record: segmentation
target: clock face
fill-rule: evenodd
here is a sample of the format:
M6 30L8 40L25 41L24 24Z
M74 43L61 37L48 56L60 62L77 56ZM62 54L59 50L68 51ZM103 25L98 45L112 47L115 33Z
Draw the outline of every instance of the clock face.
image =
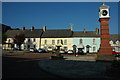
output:
M103 16L106 16L108 14L107 10L103 10L102 13Z

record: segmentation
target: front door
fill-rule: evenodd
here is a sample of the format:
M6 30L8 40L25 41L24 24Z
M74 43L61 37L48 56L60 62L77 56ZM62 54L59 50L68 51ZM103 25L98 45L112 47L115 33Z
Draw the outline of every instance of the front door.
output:
M89 53L90 47L88 44L86 47L86 53Z

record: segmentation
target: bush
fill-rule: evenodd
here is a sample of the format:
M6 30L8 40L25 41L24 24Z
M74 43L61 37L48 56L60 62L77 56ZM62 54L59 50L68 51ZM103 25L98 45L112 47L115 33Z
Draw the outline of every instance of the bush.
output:
M55 56L59 56L62 55L58 52L54 53Z

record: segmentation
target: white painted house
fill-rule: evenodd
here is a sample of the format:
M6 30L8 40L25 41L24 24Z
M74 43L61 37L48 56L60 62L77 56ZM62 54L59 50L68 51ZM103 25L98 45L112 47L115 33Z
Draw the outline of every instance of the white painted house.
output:
M85 53L89 53L98 52L100 45L100 37L98 33L98 28L96 28L96 31L86 31L86 29L83 30L85 31L81 31L73 32L73 37L72 35L73 40L72 44L77 46L77 51L78 49L84 52Z

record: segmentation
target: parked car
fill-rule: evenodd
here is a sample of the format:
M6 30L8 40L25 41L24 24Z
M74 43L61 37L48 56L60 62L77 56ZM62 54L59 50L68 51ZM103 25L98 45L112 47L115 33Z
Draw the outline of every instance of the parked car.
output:
M84 52L79 50L78 51L78 55L84 55Z
M13 51L18 51L20 49L16 48L13 48Z
M52 47L47 47L47 51L50 52L52 52L53 48L52 50Z
M45 50L41 48L40 47L37 51L40 53L46 53L46 50Z
M66 52L64 50L60 50L59 53L64 54Z
M120 52L117 52L113 51L112 54L116 57L120 57Z
M73 55L73 50L68 50L67 53L69 55Z
M117 52L113 51L112 53L113 55L118 54L120 54L120 52Z
M38 51L34 48L30 48L29 51L32 52L36 52Z

